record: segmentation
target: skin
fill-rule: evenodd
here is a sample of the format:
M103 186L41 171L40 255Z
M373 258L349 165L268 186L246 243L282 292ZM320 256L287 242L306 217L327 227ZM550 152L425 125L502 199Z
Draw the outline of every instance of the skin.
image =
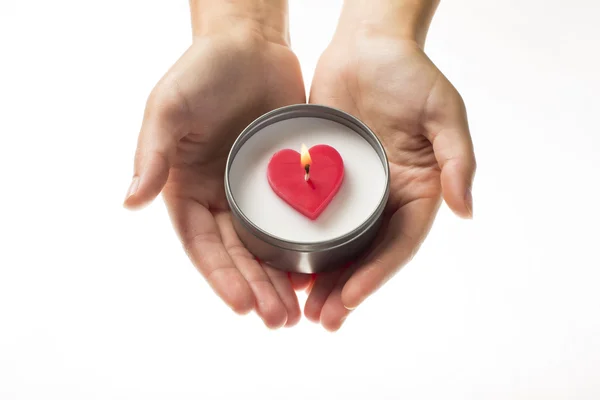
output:
M238 133L250 122L264 113L282 106L305 102L305 92L298 60L289 48L286 2L282 0L240 2L227 0L191 0L194 43L159 82L149 97L136 151L133 180L124 204L132 209L144 206L162 192L175 229L190 259L226 304L238 313L256 312L270 328L295 325L301 316L295 290L306 289L310 293L304 311L307 318L320 323L328 330L338 330L349 313L386 282L398 269L412 258L429 231L442 198L461 217L472 217L471 185L475 169L475 161L463 102L459 94L422 51L424 40L437 3L426 0L347 0L334 39L319 61L311 90L310 101L339 108L360 118L374 130L387 150L391 173L391 195L385 214L385 222L372 249L347 270L314 276L285 273L261 264L241 244L232 226L223 186L223 176L227 154Z
M208 8L215 16L195 14L193 44L158 83L149 97L136 151L133 183L125 201L125 207L138 208L146 204L162 191L173 225L190 259L225 303L237 313L244 314L254 310L269 328L294 325L300 320L301 313L294 287L300 287L311 278L303 276L289 277L287 273L262 265L243 247L234 231L224 191L223 180L226 158L233 141L246 125L264 113L282 106L306 102L305 91L298 60L289 48L286 32L276 33L276 26L265 26L256 20L266 15L286 15L272 10L233 10L226 8ZM192 10L198 14L203 8L201 2L192 2Z
M311 90L310 102L328 105L345 111L358 117L374 130L384 145L389 159L391 179L391 191L384 218L385 222L374 245L363 258L347 269L317 276L310 289L304 312L307 318L333 331L339 329L349 313L380 287L414 256L430 229L442 197L457 215L472 218L472 201L471 188L475 167L475 159L467 122L465 107L460 95L422 50L428 26L436 3L424 1L383 1L371 0L368 4L363 1L347 1L339 26L333 40L318 62Z

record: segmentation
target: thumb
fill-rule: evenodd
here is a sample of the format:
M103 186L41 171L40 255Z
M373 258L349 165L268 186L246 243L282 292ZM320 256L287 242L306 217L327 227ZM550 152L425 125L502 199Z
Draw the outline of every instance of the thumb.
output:
M176 153L178 141L186 134L186 104L176 90L155 89L148 100L141 129L138 140L134 163L134 174L124 202L125 207L131 209L139 208L150 202L160 193L168 178L170 168L173 164Z
M476 162L466 114L464 102L456 90L446 81L450 91L441 96L445 100L432 101L429 121L426 126L427 135L433 146L436 159L441 170L441 182L443 197L448 206L459 216L465 218L473 218L473 209L472 186L476 168ZM438 97L432 95L431 99Z

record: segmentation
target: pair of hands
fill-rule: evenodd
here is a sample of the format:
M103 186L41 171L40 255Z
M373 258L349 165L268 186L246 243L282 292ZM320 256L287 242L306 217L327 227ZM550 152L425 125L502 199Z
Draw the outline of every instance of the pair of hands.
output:
M293 326L302 316L295 290L308 289L309 294L304 310L305 316L331 330L338 330L350 312L385 282L414 255L430 229L442 196L453 211L464 218L472 216L471 184L475 168L475 161L463 102L459 94L427 57L416 42L370 33L359 33L352 37L336 37L321 57L315 72L309 101L341 109L361 119L379 136L388 154L391 176L391 191L381 231L371 250L351 268L315 276L285 273L258 262L240 242L233 228L223 186L225 162L232 143L245 126L264 113L283 106L306 102L304 83L297 58L285 43L272 42L253 32L201 35L157 85L149 97L136 153L134 178L125 202L127 207L139 207L150 201L162 191L172 222L190 259L225 303L236 312L243 314L255 310L268 327Z

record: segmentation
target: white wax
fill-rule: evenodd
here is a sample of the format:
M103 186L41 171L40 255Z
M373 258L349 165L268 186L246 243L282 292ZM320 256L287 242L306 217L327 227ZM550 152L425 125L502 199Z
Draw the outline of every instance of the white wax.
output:
M229 178L233 197L241 211L257 226L272 235L288 241L304 243L325 241L333 239L350 232L366 221L379 205L385 190L385 171L379 157L371 145L358 134L344 125L326 119L302 117L277 122L256 133L244 144L235 157L230 170ZM340 154L344 162L344 178L338 193L319 217L315 220L311 220L295 210L273 192L267 180L267 166L273 154L282 149L288 148L300 151L302 142L309 147L319 144L326 144L335 148Z

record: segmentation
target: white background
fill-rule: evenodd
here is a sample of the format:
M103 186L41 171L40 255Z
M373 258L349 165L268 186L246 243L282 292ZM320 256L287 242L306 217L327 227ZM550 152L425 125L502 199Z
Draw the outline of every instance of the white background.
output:
M332 334L304 320L293 330L268 331L256 316L237 317L214 295L181 250L160 200L141 213L128 213L120 206L131 175L132 157L145 99L153 84L190 43L187 2L138 0L70 1L0 0L0 399L287 399L600 399L600 282L599 227L600 83L600 3L596 1L520 0L489 1L469 0L442 1L431 30L426 51L460 90L467 104L479 162L475 191L475 220L459 221L444 206L424 247L414 261L352 315L339 333ZM301 62L308 83L317 59L332 34L341 0L297 0L291 2L293 44Z

